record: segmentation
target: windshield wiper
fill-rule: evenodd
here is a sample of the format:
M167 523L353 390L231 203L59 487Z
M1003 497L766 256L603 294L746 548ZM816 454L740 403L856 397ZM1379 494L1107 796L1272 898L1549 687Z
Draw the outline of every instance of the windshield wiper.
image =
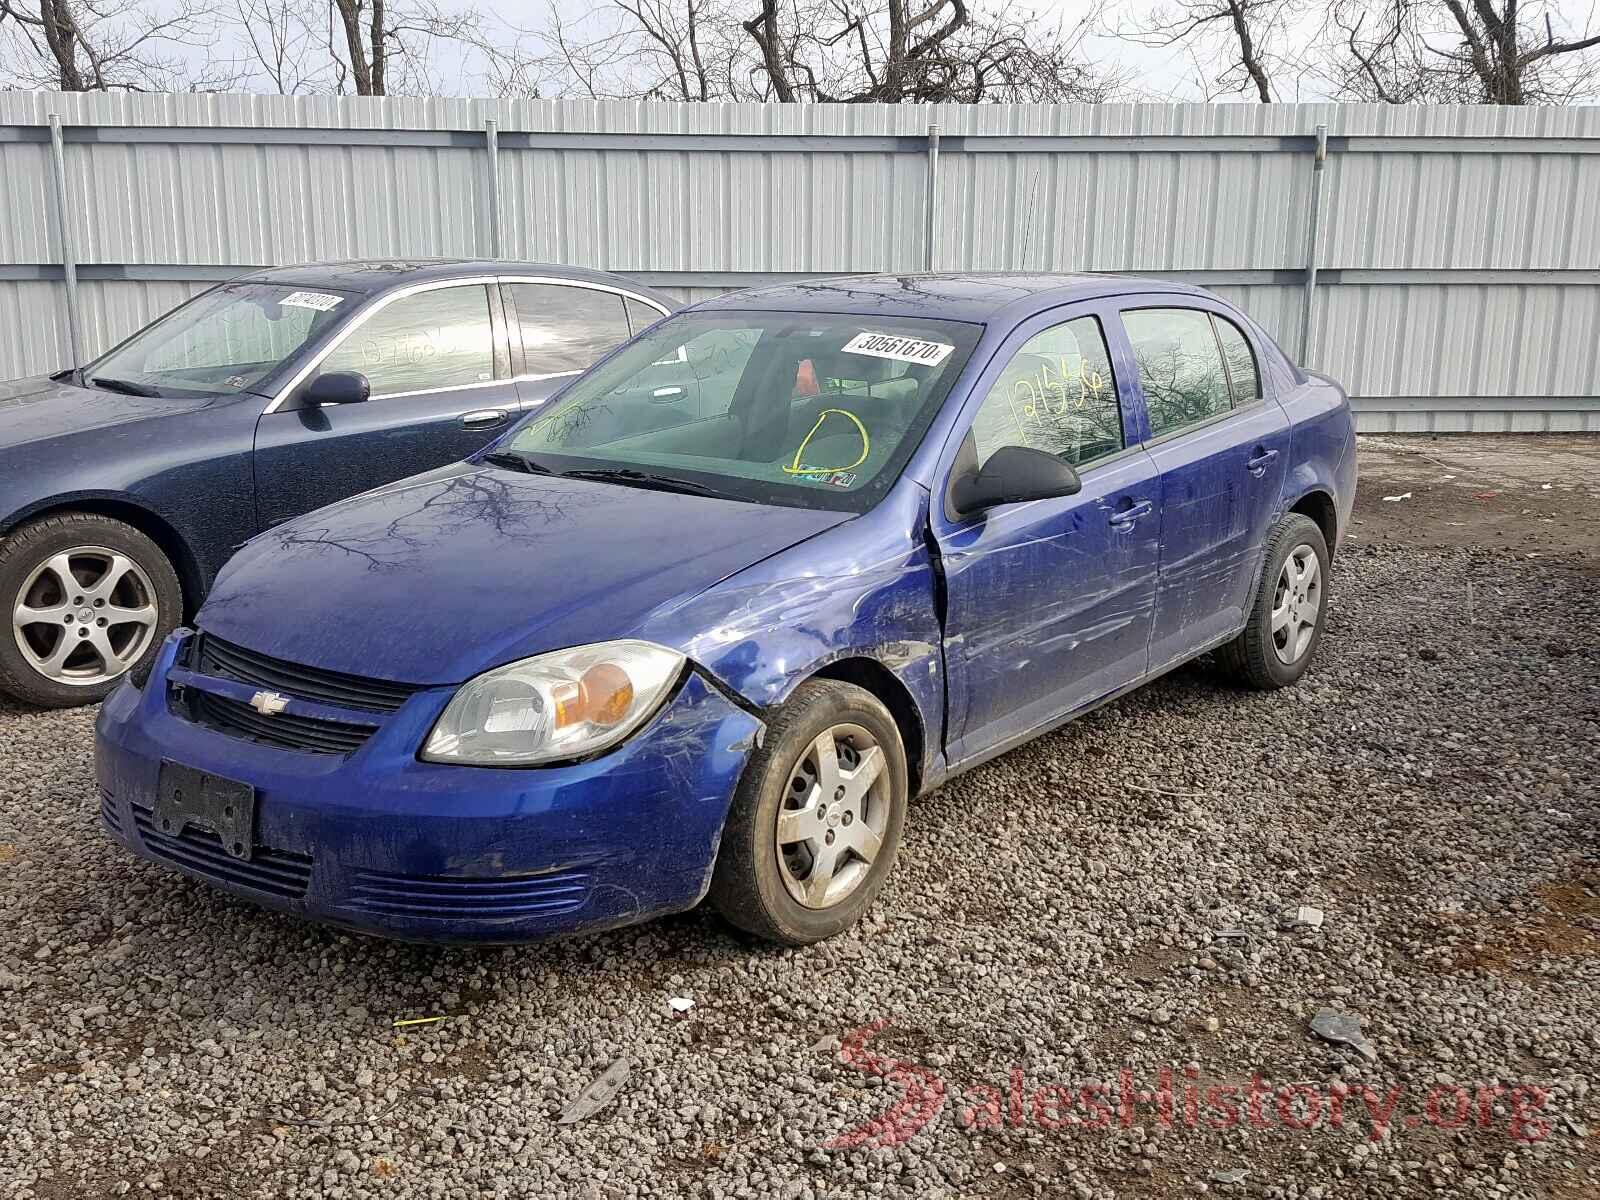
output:
M123 379L95 376L88 380L96 387L128 395L159 398L162 394L159 390L149 385Z
M561 477L608 482L612 482L654 490L706 496L721 499L740 499L725 492L701 483L627 468L589 468L560 472Z
M552 470L528 456L512 451L500 451L484 455L480 461L484 463L526 473L546 475L555 474Z

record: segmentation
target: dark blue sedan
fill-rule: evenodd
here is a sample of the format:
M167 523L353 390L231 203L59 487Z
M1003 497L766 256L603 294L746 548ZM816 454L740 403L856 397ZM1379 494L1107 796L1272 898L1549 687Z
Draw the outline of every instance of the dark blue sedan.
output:
M0 635L0 689L35 704L57 706L98 700L127 672L146 669L164 637L198 607L217 569L249 536L313 508L474 453L606 352L676 307L669 299L616 276L569 268L497 262L381 262L303 266L264 271L211 289L155 322L87 367L52 377L0 385L0 611L10 615L10 629Z
M1296 368L1251 319L1206 291L1162 281L1071 276L930 276L831 280L724 296L672 316L608 357L474 460L409 479L272 529L231 560L196 623L165 642L147 685L120 687L99 716L98 773L106 828L136 853L264 904L360 930L416 939L508 941L622 924L712 901L734 924L786 944L813 942L848 927L871 901L894 861L910 797L1210 650L1247 686L1292 685L1312 662L1327 619L1330 561L1350 514L1357 474L1351 411L1339 385Z

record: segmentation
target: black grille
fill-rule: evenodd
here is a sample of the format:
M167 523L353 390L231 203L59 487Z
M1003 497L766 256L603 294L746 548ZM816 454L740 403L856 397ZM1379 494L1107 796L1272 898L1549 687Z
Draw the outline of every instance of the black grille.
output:
M477 878L408 876L360 870L354 874L349 908L373 913L400 916L456 918L530 917L567 911L580 907L589 895L590 876L584 871L556 872L534 876Z
M135 824L143 844L152 855L179 868L221 884L237 886L291 899L303 898L309 885L313 860L308 855L256 846L249 861L241 861L228 854L217 835L190 826L178 837L167 836L155 829L152 811L134 804L132 811Z
M307 700L389 714L396 710L419 689L409 685L371 679L299 665L241 648L209 634L201 634L190 666L196 673L230 679Z
M373 727L325 720L286 713L266 717L247 704L190 687L188 704L190 716L198 724L261 744L320 753L349 754L366 742L375 731Z
M122 832L122 823L114 798L110 792L102 788L100 792L100 811L101 819L113 834L120 836Z

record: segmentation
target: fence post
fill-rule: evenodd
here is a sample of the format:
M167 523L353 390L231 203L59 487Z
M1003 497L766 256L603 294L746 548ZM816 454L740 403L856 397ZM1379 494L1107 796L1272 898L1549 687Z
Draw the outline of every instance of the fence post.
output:
M1315 313L1315 306L1318 265L1317 251L1322 203L1323 176L1327 152L1327 125L1317 124L1316 134L1306 254L1306 278L1303 305L1303 317L1299 351L1300 366L1310 366Z
M490 257L497 260L502 257L500 200L498 161L498 127L496 119L486 119L485 124L489 195Z
M84 359L79 318L76 265L72 242L70 211L68 196L63 132L59 114L52 113L49 117L51 140L53 190L66 292L67 318L72 369L83 365Z
M938 207L938 165L940 134L940 126L936 124L929 124L927 138L926 218L924 252L924 270L930 272L934 270L937 249L936 226Z

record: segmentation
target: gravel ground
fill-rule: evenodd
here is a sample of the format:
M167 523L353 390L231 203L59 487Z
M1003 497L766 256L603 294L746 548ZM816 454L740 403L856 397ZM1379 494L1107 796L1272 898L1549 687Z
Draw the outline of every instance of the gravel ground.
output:
M0 1195L10 1196L983 1196L1592 1197L1600 1193L1600 799L1593 775L1600 736L1600 609L1593 563L1463 546L1424 549L1389 532L1350 544L1335 570L1335 610L1318 665L1296 691L1269 696L1231 691L1198 664L953 783L914 807L899 868L864 926L832 943L789 953L749 945L705 912L591 938L480 953L393 945L296 923L131 860L98 833L88 712L0 714ZM613 1103L572 1126L556 1120L581 1089L621 1056L632 1071ZM1309 1030L1322 1008L1361 1018L1364 1045L1332 1045ZM1280 911L1320 909L1322 924L1281 929ZM1163 1112L1161 1068L1170 1068L1177 1099Z

